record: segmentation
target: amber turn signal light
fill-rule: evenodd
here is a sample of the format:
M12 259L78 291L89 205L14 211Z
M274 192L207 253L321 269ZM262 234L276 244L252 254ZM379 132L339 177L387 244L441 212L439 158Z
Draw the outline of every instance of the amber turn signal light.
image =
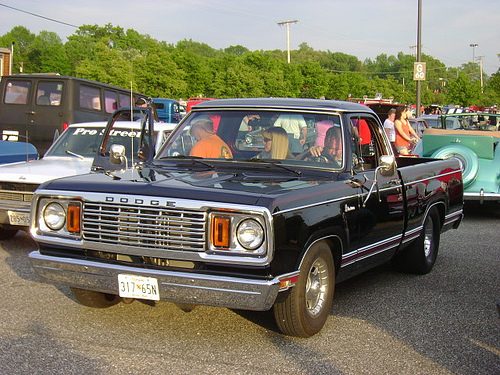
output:
M78 205L69 205L67 211L67 228L69 232L75 233L79 233L81 229L80 222L80 206Z
M218 247L228 248L229 246L230 219L226 217L215 216L212 218L211 239L213 246Z

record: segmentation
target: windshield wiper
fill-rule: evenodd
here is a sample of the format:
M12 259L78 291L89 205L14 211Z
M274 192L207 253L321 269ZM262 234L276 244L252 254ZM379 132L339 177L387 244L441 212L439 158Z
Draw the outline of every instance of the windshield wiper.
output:
M203 158L199 157L191 156L180 155L176 155L174 156L167 156L159 158L158 160L175 159L182 160L191 161L194 163L202 165L212 170L216 168L211 164L204 161L203 162Z
M78 157L78 158L83 160L84 158L85 160L85 157L76 153L73 152L69 150L66 150L66 153L73 156Z
M302 174L301 172L291 168L285 166L281 164L281 161L274 161L256 158L249 159L251 160L249 161L254 162L266 164L278 167L285 170L293 173L299 176L303 175Z

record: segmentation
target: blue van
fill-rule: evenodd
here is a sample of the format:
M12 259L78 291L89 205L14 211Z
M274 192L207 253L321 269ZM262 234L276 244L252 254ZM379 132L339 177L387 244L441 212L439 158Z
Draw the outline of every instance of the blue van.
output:
M153 102L158 116L159 121L170 123L178 123L182 118L185 113L184 107L178 101L173 99L159 98L153 98Z

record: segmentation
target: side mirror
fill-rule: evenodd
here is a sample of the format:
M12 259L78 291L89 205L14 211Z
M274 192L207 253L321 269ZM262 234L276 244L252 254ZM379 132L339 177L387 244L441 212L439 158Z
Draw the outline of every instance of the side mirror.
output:
M392 155L382 155L380 158L379 165L378 169L379 168L381 175L385 176L389 176L394 175L396 168L396 164L395 157Z
M112 144L114 145L111 145L109 156L109 160L112 165L116 165L127 164L127 160L125 154L125 146L117 144Z

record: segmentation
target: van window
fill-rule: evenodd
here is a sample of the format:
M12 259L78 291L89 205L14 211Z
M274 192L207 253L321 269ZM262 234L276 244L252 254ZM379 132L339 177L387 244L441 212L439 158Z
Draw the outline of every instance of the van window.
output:
M28 103L28 96L31 82L29 81L14 80L16 81L8 81L6 85L6 90L4 98L5 104L24 104L24 105Z
M83 85L80 85L80 107L82 108L94 110L101 110L100 89Z
M130 96L128 95L123 94L119 94L119 108L128 107L130 107Z
M109 91L105 90L105 111L108 113L112 113L118 108L116 96L116 92Z
M36 105L46 105L59 106L61 103L62 92L63 86L63 82L59 81L53 81L49 82L45 81L41 81L38 85L36 99Z

